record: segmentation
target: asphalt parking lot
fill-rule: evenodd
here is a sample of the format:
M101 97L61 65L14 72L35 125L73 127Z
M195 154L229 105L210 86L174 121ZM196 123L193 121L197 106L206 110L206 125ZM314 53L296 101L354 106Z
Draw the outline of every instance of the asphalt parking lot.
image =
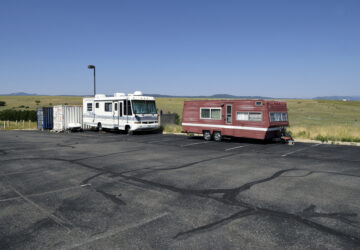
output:
M89 132L79 133L54 133L31 131L0 131L0 249L360 249L360 147L297 143L293 146L282 144L266 144L255 141L238 140L218 142L207 142L198 137L152 134L127 136L122 134Z

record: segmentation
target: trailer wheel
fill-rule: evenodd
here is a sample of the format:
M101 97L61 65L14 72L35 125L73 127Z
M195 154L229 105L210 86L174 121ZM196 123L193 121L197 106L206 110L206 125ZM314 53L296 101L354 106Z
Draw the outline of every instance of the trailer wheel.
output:
M203 136L204 140L209 141L211 140L211 135L210 131L203 131Z
M103 129L101 123L98 123L97 128L98 131L102 131Z
M221 133L217 131L215 131L213 135L214 136L214 140L218 142L220 142L222 139Z

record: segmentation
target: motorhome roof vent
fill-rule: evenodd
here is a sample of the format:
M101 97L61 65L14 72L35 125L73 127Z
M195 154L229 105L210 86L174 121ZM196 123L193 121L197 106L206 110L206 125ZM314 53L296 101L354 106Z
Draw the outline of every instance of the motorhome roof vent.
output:
M140 96L144 94L140 91L136 91L132 94L138 96Z
M125 93L114 93L114 97L118 97L125 96Z
M104 98L107 96L104 94L96 94L95 97L97 99Z

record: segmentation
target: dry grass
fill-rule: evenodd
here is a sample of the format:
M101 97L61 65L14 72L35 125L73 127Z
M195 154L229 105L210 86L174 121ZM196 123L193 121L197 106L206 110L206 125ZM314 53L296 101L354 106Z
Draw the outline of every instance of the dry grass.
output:
M301 138L317 140L324 141L360 142L360 128L351 126L341 125L327 125L329 126L323 125L325 126L314 126L306 127L296 126L292 126L287 130L290 131L294 138Z
M182 131L182 127L181 125L171 124L167 124L163 126L162 127L163 131L169 133L180 133Z
M0 121L0 129L3 130L9 130L22 129L29 130L27 129L33 130L37 129L37 122L27 121L17 121L19 122L11 121Z

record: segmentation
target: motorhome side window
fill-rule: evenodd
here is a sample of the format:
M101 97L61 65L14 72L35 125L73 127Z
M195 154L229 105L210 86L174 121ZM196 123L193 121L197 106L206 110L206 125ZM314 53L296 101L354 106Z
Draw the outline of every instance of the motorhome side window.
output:
M128 101L124 101L124 115L132 115L131 103L128 99Z
M92 111L92 103L87 103L87 111Z
M262 113L260 112L237 112L236 115L236 119L240 121L262 121Z
M115 103L114 106L114 110L117 111L117 103Z
M219 108L200 108L200 118L203 119L209 119L220 120L221 118L221 109Z
M99 108L99 103L96 103L96 108Z
M109 103L105 103L105 112L111 112L112 110L112 104L110 101Z

